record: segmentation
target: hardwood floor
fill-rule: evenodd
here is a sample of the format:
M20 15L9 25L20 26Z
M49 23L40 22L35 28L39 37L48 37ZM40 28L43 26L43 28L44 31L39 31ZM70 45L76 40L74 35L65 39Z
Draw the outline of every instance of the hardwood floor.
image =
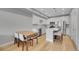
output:
M45 37L45 35L42 36L37 39L39 39L38 43L39 42L37 46L37 43L36 45L34 40L34 44L33 46L29 46L29 51L77 51L77 49L75 43L74 44L73 40L71 40L69 36L65 36L63 37L63 41L59 40L55 40L54 43L46 42ZM15 45L13 44L10 45L2 47L0 47L0 51L21 51L22 50L20 45L19 49L15 43ZM25 48L25 50L26 50L26 49Z

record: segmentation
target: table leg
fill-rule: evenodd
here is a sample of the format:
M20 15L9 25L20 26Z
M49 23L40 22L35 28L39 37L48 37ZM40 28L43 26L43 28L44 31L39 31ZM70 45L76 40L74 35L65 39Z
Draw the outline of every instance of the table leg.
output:
M28 52L28 40L26 43L26 49Z
M32 40L32 47L33 45L33 38Z
M20 41L18 38L17 46L19 47Z
M38 38L36 38L36 42L38 45Z
M24 42L22 42L22 51L24 51Z

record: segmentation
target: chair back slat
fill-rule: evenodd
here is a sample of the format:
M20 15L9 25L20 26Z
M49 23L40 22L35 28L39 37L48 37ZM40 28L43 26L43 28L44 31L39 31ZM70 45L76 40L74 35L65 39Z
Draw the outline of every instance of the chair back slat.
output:
M21 41L25 41L24 40L23 34L19 34L19 38Z
M19 37L18 33L14 33L14 37L18 39Z

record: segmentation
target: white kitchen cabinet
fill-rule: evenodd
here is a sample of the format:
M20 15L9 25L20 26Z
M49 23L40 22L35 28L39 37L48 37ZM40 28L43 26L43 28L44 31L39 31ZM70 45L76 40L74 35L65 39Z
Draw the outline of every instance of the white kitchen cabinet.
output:
M54 31L58 31L60 29L58 28L50 28L46 29L46 41L51 42L53 43L54 41L54 33L55 35Z
M39 24L39 17L34 15L33 14L32 24Z
M41 25L46 24L46 19L40 17L35 15L33 15L32 24L39 24L37 25L43 24Z
M46 41L51 42L53 42L53 30L48 28L47 30L46 28Z

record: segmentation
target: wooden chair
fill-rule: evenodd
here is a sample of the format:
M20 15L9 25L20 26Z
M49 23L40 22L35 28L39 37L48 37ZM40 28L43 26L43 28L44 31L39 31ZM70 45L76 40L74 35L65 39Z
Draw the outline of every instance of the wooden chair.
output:
M18 41L19 37L18 33L14 33L14 43L15 45Z
M38 44L38 38L40 35L39 30L37 29L32 29L33 33L34 32L36 33L32 35L31 39L34 39L32 40L36 39L36 43Z
M24 44L26 47L27 52L28 51L28 47L29 41L31 44L31 40L29 36L29 38L24 36L23 34L19 34L19 38L18 45L18 47L21 41L22 47L22 52L24 49Z
M54 33L54 42L56 40L61 42L62 44L63 38L63 34L60 30L59 32Z
M55 31L54 34L54 40L61 40L61 31Z
M34 39L36 39L36 43L38 44L38 38L37 33L36 33L32 35L31 37L32 43L32 47L33 45Z

